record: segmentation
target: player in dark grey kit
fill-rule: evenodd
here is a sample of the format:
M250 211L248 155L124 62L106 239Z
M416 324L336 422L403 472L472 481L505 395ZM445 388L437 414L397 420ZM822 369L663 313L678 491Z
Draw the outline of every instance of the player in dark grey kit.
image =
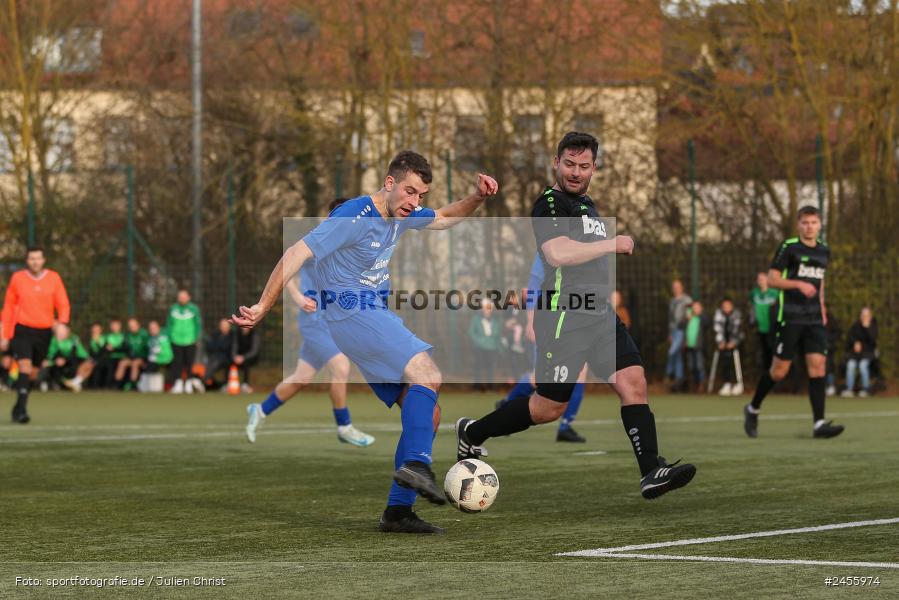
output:
M513 434L537 424L555 421L564 413L580 372L586 363L598 377L609 380L621 400L621 417L641 471L641 494L649 500L690 483L697 469L691 464L667 464L658 452L654 417L648 406L646 380L639 350L610 304L609 297L614 288L608 262L608 254L632 254L635 242L627 235L607 239L606 225L586 192L595 169L599 142L590 134L569 132L560 142L554 162L557 183L537 198L532 211L532 221L539 255L544 267L545 275L535 309L534 326L537 348L536 393L530 397L515 398L479 420L461 418L456 423L458 459L476 458L484 453L481 446L487 438Z
M798 211L799 236L786 240L778 250L771 265L768 277L769 286L780 290L778 314L775 327L774 356L770 371L762 375L751 403L744 407L744 430L749 437L757 438L758 418L762 402L774 386L786 376L797 353L804 353L809 379L809 396L813 413L813 436L817 438L831 438L843 433L844 427L825 420L827 334L826 329L827 318L824 279L829 260L830 250L819 237L821 221L818 209L807 205Z

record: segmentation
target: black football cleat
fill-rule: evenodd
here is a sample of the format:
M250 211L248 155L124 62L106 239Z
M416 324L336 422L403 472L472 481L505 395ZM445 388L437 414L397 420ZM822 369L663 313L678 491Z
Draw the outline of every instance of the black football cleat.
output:
M570 427L563 429L559 429L557 433L556 441L559 442L582 443L586 443L586 438L580 435L572 428Z
M394 480L399 486L415 490L418 494L433 504L443 505L447 502L444 491L437 486L434 474L429 465L419 461L408 461L402 465L394 474Z
M752 413L750 409L750 403L744 406L743 414L744 412L744 430L747 436L751 438L757 438L758 418L758 413Z
M685 486L692 480L696 473L696 467L691 464L680 465L678 460L670 465L659 455L658 460L659 466L641 479L641 493L645 499L652 500L668 492Z
M381 532L390 533L433 534L443 534L445 530L422 519L415 513L409 509L409 512L397 518L388 519L388 513L386 510L382 515L378 527Z
M471 443L467 436L466 432L467 428L475 420L463 417L458 419L455 425L455 429L457 437L457 461L468 459L479 459L488 455L486 448Z
M844 426L840 425L833 425L832 421L828 421L814 428L813 435L814 438L820 438L824 439L836 437L844 431Z

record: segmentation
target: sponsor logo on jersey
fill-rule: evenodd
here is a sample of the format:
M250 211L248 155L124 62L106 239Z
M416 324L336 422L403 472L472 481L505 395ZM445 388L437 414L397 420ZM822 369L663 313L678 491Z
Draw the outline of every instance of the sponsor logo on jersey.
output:
M804 264L799 264L797 277L802 278L823 279L825 275L825 269L821 267L808 266Z
M590 234L602 237L606 237L606 230L604 222L598 219L592 218L586 215L582 215L582 218L584 234Z

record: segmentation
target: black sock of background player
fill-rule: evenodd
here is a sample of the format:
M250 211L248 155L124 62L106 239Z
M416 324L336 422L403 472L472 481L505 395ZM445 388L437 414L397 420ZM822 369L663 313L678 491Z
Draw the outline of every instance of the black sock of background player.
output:
M470 442L475 445L481 445L489 438L513 434L527 429L535 424L531 417L529 406L529 397L518 397L502 405L495 411L470 424L466 430L466 434Z
M824 419L825 411L826 385L826 377L809 378L809 397L812 408L814 421L815 423Z
M753 397L751 402L751 406L756 409L760 409L762 402L770 391L773 389L776 383L771 377L769 373L765 372L758 383Z
M17 401L15 407L15 411L18 413L26 413L27 403L31 385L30 374L20 373L16 381L15 387L17 394Z
M633 405L626 405L621 407L621 418L626 432L631 443L643 477L658 466L658 448L654 416L647 404L637 404Z

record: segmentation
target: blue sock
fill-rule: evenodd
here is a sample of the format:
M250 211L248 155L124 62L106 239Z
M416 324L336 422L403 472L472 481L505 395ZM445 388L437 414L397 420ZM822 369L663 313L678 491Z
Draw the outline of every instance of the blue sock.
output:
M264 415L269 415L277 409L284 404L276 395L274 391L266 398L266 400L261 404L261 408Z
M530 397L535 390L530 381L530 373L527 373L521 377L502 402L503 404L518 397Z
M584 396L584 392L585 384L581 383L577 383L574 388L566 409L561 419L559 428L560 432L569 429L572 423L576 418L579 409Z
M437 400L437 393L423 386L417 385L410 386L403 402L401 418L403 430L401 436L403 441L404 451L403 462L418 461L431 464L431 453L434 436L433 427L433 418L434 410Z
M394 481L390 488L387 505L390 506L410 506L414 505L416 497L416 492L412 489L401 487ZM396 470L403 464L404 451L404 438L401 434L396 448L394 464Z
M350 413L348 408L344 407L344 408L336 409L338 408L333 409L335 420L338 426L343 426L350 425L351 423Z

